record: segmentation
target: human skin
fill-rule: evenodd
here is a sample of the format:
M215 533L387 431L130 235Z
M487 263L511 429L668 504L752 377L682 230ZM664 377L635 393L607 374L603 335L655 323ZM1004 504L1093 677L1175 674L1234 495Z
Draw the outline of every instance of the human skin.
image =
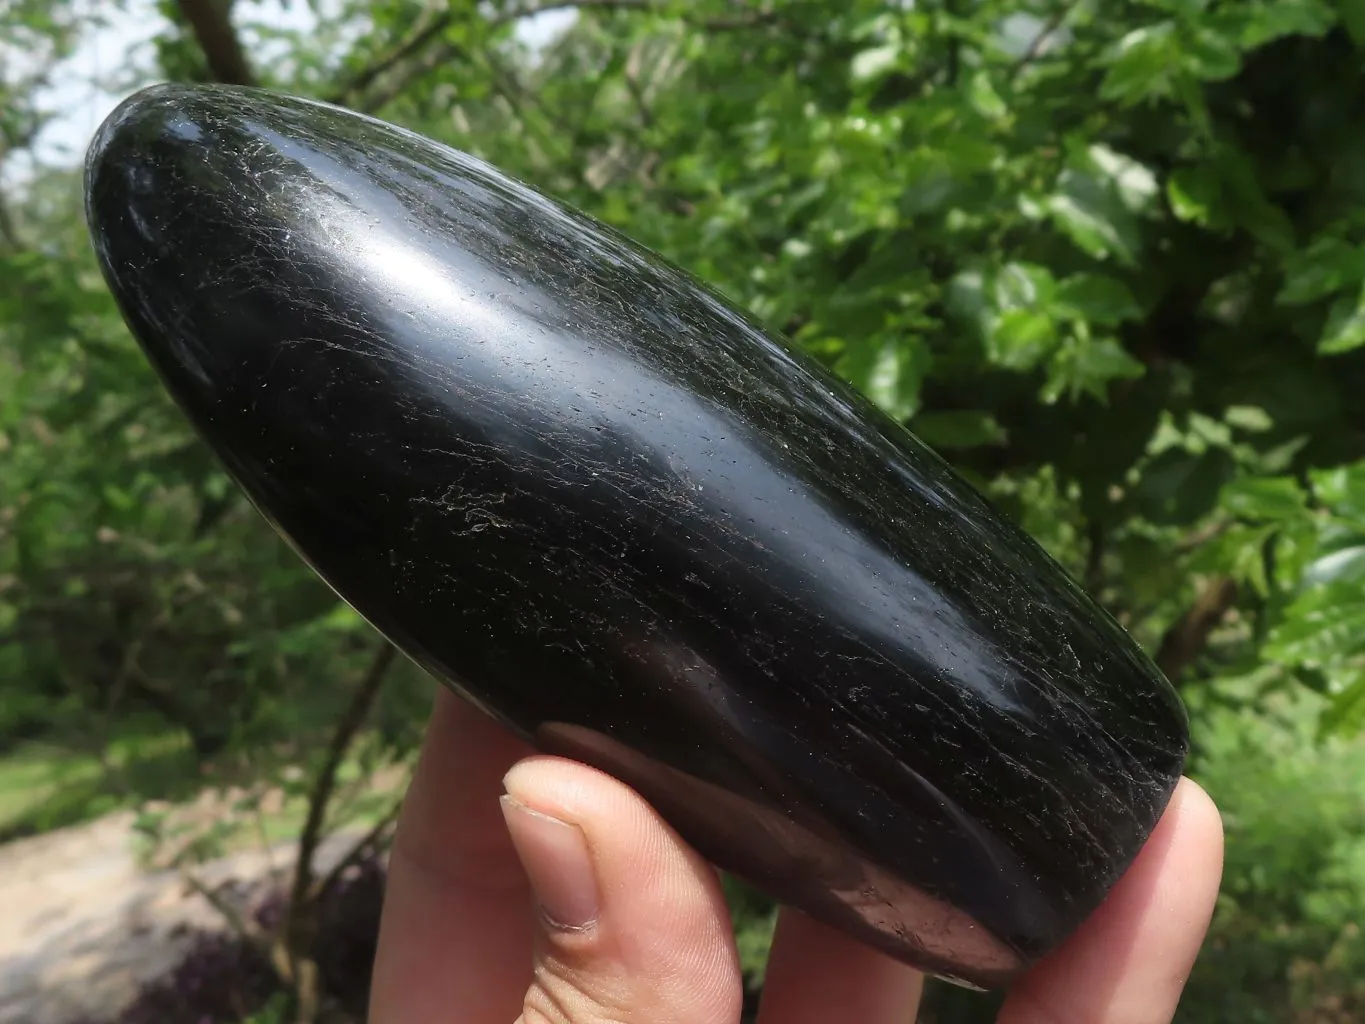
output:
M717 874L631 789L596 770L564 759L541 756L460 699L443 692L438 699L395 839L372 992L370 1021L382 1024L737 1024L742 998L740 966ZM999 1017L1000 1024L1168 1024L1212 916L1222 868L1223 832L1215 805L1195 783L1182 779L1156 831L1104 903L1067 942L1014 984ZM790 909L780 913L767 973L759 1024L817 1024L855 1019L863 1024L904 1024L915 1017L923 975Z

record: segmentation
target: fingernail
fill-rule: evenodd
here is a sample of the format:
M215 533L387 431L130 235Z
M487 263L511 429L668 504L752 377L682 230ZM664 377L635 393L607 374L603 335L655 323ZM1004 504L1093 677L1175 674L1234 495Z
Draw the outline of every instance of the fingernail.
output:
M504 815L513 842L544 915L552 926L570 930L583 930L592 925L598 917L598 891L586 837L580 827L524 805L508 794L500 798Z

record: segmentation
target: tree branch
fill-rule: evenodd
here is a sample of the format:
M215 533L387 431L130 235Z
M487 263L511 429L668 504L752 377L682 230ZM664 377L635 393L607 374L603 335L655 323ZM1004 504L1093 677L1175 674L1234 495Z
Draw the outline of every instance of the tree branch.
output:
M374 62L359 72L327 98L331 103L341 103L350 95L362 92L376 80L435 39L453 22L454 16L450 9L437 13L428 7L428 17L419 21L419 28Z
M951 87L956 86L960 75L960 62L961 40L958 34L954 32L946 37L946 47L945 76L947 84ZM943 0L944 13L956 19L958 13L952 0ZM936 27L935 35L943 36L941 28Z
M1062 5L1050 16L1030 42L1025 51L1014 65L1012 76L1017 76L1029 65L1041 55L1046 44L1061 27L1078 3L1075 1Z
M449 8L423 20L419 28L326 97L329 103L344 104L433 42L455 21L455 12ZM661 9L659 0L548 0L542 3L523 5L506 9L488 18L487 25L492 30L522 19L561 10L646 11ZM379 98L371 97L359 109L375 110L394 98L409 84L460 50L451 43L439 59L425 60L402 77L402 81L385 89ZM715 31L750 28L776 23L783 19L776 11L757 10L729 17L708 19L700 23L703 28Z
M396 657L396 648L385 639L353 694L334 731L325 756L309 795L307 817L300 836L297 859L285 925L281 935L289 969L289 978L296 988L300 999L306 1001L309 993L303 990L312 984L314 968L307 963L307 952L311 947L316 920L314 900L310 899L313 886L313 859L322 837L323 827L339 769L349 747L366 719L386 676Z
M1166 630L1154 661L1171 682L1176 682L1183 673L1202 653L1212 633L1236 601L1238 590L1236 583L1229 577L1217 577L1206 585L1189 609Z
M422 19L417 29L373 63L360 71L348 82L327 98L329 102L342 103L352 96L365 90L384 74L390 71L437 39L456 19L454 8L449 7L438 13L428 9L430 17ZM559 0L548 3L512 8L492 17L488 23L491 30L517 20L560 9L605 8L646 8L654 4L656 0ZM387 101L403 90L399 88L386 90ZM422 64L423 73L435 66L438 62ZM366 103L367 109L375 109L384 103ZM417 76L405 76L405 84Z
M238 36L230 20L230 0L177 0L179 10L191 29L196 41L204 55L210 73L217 82L237 85L254 85L257 81L247 61Z
M1107 543L1107 535L1103 526L1098 520L1092 519L1087 523L1087 554L1083 580L1084 586L1088 593L1097 600L1104 585L1104 560Z
M206 900L223 918L231 930L241 938L267 953L269 952L269 942L259 927L247 917L243 916L231 902L220 895L216 889L212 888L194 874L187 871L182 873L182 878L187 886Z
M645 10L659 7L658 0L547 0L547 2L536 4L528 4L509 8L493 19L493 24L500 25L512 21L553 11L566 9Z
M325 898L339 881L347 869L356 864L367 852L380 846L383 835L395 823L402 806L401 797L391 805L367 833L363 835L314 888L313 899Z
M10 251L19 252L23 247L15 224L6 204L0 199L0 244Z
M1232 525L1230 520L1220 518L1212 520L1178 540L1176 546L1178 551L1184 552L1191 551L1220 536Z
M301 834L294 882L291 895L291 905L306 901L312 880L312 860L321 839L323 826L339 768L354 738L363 724L386 676L396 657L396 649L385 639L362 678L335 729L324 760L309 796L307 817Z
M639 41L632 48L625 62L623 78L627 90L636 106L642 127L647 130L652 129L656 123L647 92L647 86L641 82L641 63L643 59L643 47Z
M447 43L432 50L420 60L406 66L401 73L396 75L380 90L367 96L364 101L352 104L355 109L364 112L372 112L380 109L400 95L407 87L447 61L463 54L463 49L454 43Z
M491 23L495 26L549 12L568 9L629 10L643 11L658 10L663 6L659 0L549 0L544 3L527 5L507 10L493 19ZM732 16L705 19L694 23L705 29L719 31L757 27L782 21L782 16L774 10L753 10ZM694 20L684 17L685 22Z

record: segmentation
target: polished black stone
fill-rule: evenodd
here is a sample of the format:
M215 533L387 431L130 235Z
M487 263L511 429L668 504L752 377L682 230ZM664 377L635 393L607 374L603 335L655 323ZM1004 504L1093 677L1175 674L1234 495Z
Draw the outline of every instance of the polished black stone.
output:
M100 262L129 324L175 398L254 503L346 600L436 676L542 747L602 765L643 792L701 852L785 900L926 969L984 986L1002 983L1065 937L1100 901L1154 827L1183 765L1187 726L1176 694L1130 639L1039 549L913 437L813 363L657 256L471 158L394 127L314 102L234 88L159 86L127 100L100 129L87 158L88 216Z

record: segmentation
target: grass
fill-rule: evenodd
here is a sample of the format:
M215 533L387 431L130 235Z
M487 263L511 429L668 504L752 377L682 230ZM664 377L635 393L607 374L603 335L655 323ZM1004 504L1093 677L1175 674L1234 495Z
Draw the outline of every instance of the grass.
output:
M265 801L260 815L242 807L232 798L203 800L214 784L201 769L185 736L173 730L132 730L111 740L101 754L71 746L40 742L22 743L0 756L0 843L86 822L123 808L138 808L155 801L167 810L172 823L192 831L197 818L211 823L214 836L206 848L226 852L264 843L273 844L298 837L307 813L306 784L289 785L274 799ZM342 764L331 816L342 815L339 825L364 830L387 812L404 777L389 770L372 779L368 768L353 757Z
M159 821L139 845L139 858L149 866L165 867L173 863L184 865L211 860L240 850L266 848L300 838L309 806L305 794L266 786L249 791L203 793L198 800L164 808ZM326 835L338 831L364 832L390 816L407 777L404 771L388 769L337 790L330 805ZM343 774L357 774L359 766L353 763L343 764Z
M0 842L80 823L146 799L184 799L200 786L199 773L188 744L179 734L165 731L132 731L113 739L101 754L53 743L33 742L20 744L0 758Z

